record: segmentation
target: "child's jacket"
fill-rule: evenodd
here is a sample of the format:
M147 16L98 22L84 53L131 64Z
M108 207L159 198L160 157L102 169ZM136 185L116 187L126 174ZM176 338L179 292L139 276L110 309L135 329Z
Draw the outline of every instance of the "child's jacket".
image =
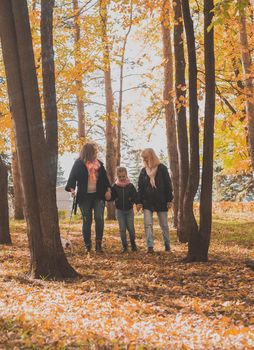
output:
M115 205L117 209L122 210L129 210L133 208L133 204L136 203L137 199L137 192L133 184L130 183L124 187L121 187L115 184L112 186L111 197L111 201L115 200Z

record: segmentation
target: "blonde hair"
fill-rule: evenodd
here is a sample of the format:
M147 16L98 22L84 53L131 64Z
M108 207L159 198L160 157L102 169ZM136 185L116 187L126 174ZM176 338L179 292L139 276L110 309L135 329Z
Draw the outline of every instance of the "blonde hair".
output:
M82 161L86 162L87 161L94 161L96 159L96 155L98 151L98 148L96 144L91 142L89 143L84 144L80 152L80 156L79 157Z
M116 170L116 174L118 177L119 174L124 172L127 176L128 174L127 169L125 167L119 166L118 166Z
M151 148L145 148L141 153L141 157L143 158L145 157L149 159L146 161L144 161L145 165L149 167L150 168L154 168L160 164L160 161L154 150Z

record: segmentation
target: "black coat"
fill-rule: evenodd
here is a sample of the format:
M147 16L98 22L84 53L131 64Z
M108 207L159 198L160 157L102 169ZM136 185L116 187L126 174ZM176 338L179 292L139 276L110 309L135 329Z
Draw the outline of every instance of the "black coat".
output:
M122 210L129 210L133 208L133 204L136 203L137 199L137 192L133 184L132 185L131 183L124 187L119 186L115 184L112 187L111 196L112 194L111 200L115 200L115 205L117 209Z
M150 183L150 179L146 172L145 168L142 169L139 176L138 185L138 203L143 205L143 209L147 209L153 211L167 211L167 203L172 201L173 199L172 186L171 181L167 167L163 164L159 164L155 178L155 182L156 188L152 187Z
M69 192L71 191L71 188L75 189L77 185L77 203L81 203L85 197L87 193L88 177L88 172L87 168L84 163L81 159L77 159L74 164L70 173L69 178L66 185L65 190ZM108 188L110 188L110 184L108 179L107 174L102 162L99 161L101 165L98 172L98 176L96 188L96 194L98 199L105 200L105 194Z

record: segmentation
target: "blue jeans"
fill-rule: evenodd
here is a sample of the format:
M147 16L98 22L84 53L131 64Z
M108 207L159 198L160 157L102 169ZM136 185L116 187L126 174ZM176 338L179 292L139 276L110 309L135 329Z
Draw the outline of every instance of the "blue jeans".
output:
M153 212L147 209L144 209L144 224L147 247L153 247L154 240L153 233ZM160 227L162 231L165 247L170 247L169 234L168 215L168 211L163 211L165 212L157 212Z
M79 205L81 212L83 220L82 231L84 241L87 249L91 249L92 244L91 241L91 234L92 216L94 210L95 229L96 237L96 243L101 244L103 236L104 226L104 216L105 202L102 200L97 198L95 192L86 194L84 199Z
M121 240L122 242L123 248L127 248L128 246L126 232L126 230L128 230L131 244L133 248L135 245L135 237L134 218L134 213L133 209L128 210L124 210L116 209L116 216L119 224L119 228Z

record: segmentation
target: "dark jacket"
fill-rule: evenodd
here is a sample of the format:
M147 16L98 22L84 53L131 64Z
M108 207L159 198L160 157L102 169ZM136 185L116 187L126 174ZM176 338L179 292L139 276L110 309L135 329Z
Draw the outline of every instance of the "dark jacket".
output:
M121 187L115 184L112 187L111 196L111 200L115 200L115 205L117 209L122 210L129 210L133 208L133 204L136 203L137 199L137 192L133 184L131 184L131 183L124 187Z
M167 167L163 164L159 164L155 178L156 188L153 188L150 183L150 179L146 172L145 168L142 169L139 176L138 185L138 203L143 205L143 209L147 209L153 211L167 211L167 203L172 201L173 199L172 186L171 181Z
M87 193L88 177L88 171L84 163L81 159L77 159L74 164L70 173L69 178L66 185L65 190L69 192L71 188L75 189L77 185L77 203L81 203ZM105 194L108 188L110 188L110 184L104 167L102 162L99 161L101 166L99 167L96 189L97 198L100 199L105 200Z

